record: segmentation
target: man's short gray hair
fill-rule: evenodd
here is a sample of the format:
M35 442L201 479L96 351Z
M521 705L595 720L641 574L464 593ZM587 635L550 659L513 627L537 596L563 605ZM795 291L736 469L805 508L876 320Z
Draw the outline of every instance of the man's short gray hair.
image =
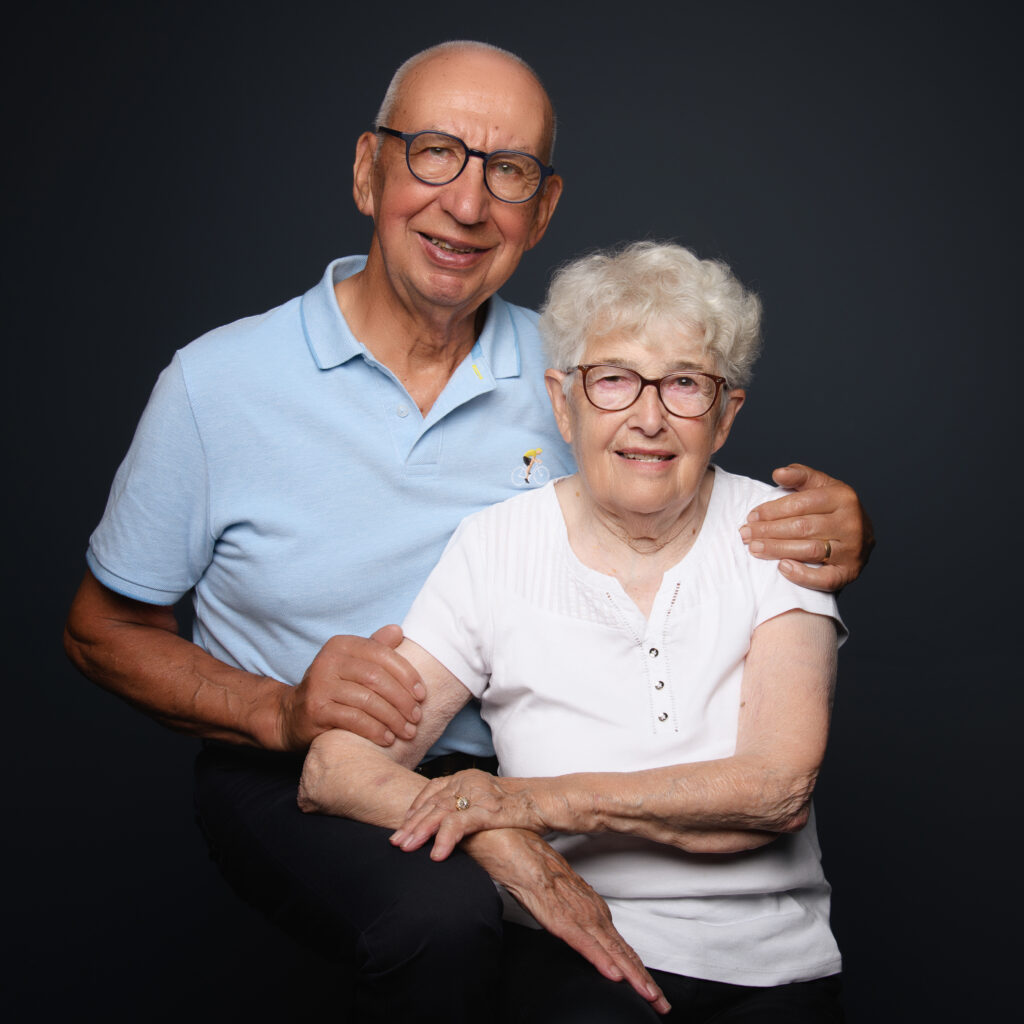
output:
M680 245L643 241L620 248L597 251L569 263L556 271L543 306L539 325L550 366L567 372L581 362L588 339L619 332L641 335L649 323L676 324L685 329L696 328L703 333L704 351L714 356L718 370L732 387L747 387L761 346L761 303L756 295L746 290L723 261L699 259L694 253Z
M423 61L444 54L472 50L489 52L509 59L517 64L534 78L548 99L551 120L550 129L550 143L546 154L536 154L549 163L553 157L556 129L556 120L553 105L540 77L528 63L516 54L497 46L484 42L469 40L449 40L430 47L411 56L398 67L391 79L374 122L375 126L392 126L390 122L401 91L403 81L410 72ZM408 126L401 126L401 130L413 130ZM418 131L420 126L412 126Z

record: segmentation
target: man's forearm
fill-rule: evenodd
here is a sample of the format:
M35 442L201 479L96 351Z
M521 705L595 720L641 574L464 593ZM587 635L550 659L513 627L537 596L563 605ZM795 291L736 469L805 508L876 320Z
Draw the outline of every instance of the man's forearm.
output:
M89 575L85 579L72 607L65 630L64 642L67 655L85 676L171 728L199 736L276 749L281 747L277 726L281 698L288 688L277 680L248 673L221 662L178 634L172 608L145 605L117 597Z

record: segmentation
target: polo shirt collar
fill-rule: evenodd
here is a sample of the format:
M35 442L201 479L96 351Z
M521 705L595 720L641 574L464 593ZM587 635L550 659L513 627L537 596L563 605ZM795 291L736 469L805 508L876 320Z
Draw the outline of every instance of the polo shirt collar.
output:
M336 283L362 270L366 262L366 256L353 256L335 260L329 264L320 282L303 295L301 302L302 327L311 355L318 368L325 370L338 366L357 356L368 357L367 349L353 335L338 306L334 290ZM473 350L473 359L482 356L495 378L519 377L520 361L518 343L510 309L505 301L495 294L489 301L484 327Z

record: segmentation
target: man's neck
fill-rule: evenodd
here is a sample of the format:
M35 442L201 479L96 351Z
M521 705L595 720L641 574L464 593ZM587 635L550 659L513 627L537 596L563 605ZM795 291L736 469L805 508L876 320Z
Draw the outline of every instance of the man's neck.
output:
M402 383L423 414L427 414L457 368L472 349L484 323L486 305L470 310L448 309L413 310L399 302L389 287L375 287L373 270L368 269L336 283L334 289L339 307L352 333L380 363L388 367Z

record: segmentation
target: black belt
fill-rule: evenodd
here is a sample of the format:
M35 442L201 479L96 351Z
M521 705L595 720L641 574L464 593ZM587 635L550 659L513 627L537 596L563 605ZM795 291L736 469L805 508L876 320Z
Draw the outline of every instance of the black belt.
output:
M432 779L453 774L459 771L473 768L493 774L497 774L498 766L498 761L496 757L483 757L460 752L456 752L439 756L420 764L416 770L419 774Z

